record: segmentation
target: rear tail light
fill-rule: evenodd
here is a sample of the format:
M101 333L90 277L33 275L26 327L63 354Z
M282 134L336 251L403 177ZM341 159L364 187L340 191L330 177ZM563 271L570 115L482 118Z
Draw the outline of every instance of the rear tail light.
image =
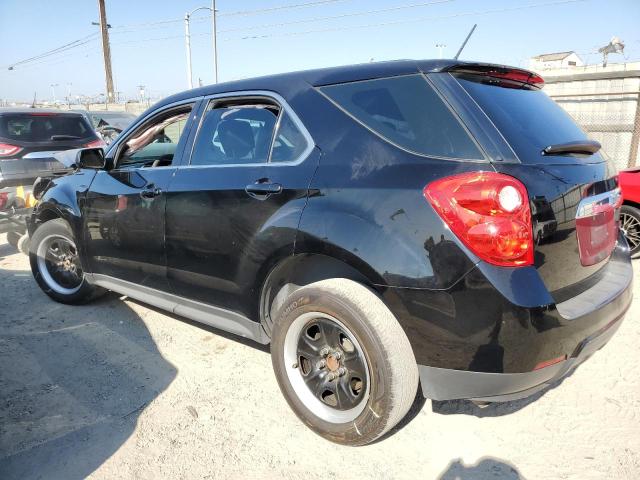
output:
M85 148L102 148L106 146L106 143L101 139L97 139L92 141L85 144L84 145Z
M8 156L17 154L18 152L22 150L22 148L18 146L12 145L10 144L0 143L0 156Z
M0 210L3 210L6 206L8 202L8 192L0 192Z
M533 264L534 250L531 214L526 190L523 184L513 177L493 172L471 172L448 177L432 182L424 188L423 194L456 236L475 254L483 260L495 265L515 267Z

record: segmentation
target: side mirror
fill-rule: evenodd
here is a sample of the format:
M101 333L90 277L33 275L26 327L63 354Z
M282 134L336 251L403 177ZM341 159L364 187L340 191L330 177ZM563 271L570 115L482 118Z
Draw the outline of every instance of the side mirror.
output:
M104 169L106 165L104 154L104 150L101 148L86 148L79 150L77 155L76 162L77 167L81 168L96 169Z
M67 150L54 153L53 158L69 168L79 168L100 169L104 169L106 165L104 156L104 152L102 148L84 148L80 149Z

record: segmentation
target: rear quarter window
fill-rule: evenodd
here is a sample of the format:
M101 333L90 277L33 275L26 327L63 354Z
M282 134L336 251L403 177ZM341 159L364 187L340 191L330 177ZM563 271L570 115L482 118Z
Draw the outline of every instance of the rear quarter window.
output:
M386 140L402 148L421 155L452 159L480 160L485 158L460 121L422 75L405 76L362 81L321 87L319 90L358 121Z

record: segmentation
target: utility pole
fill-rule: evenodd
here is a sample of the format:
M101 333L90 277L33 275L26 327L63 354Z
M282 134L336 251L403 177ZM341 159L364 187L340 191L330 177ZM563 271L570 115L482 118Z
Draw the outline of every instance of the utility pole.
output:
M112 102L114 98L114 91L112 74L111 57L109 41L108 26L106 16L105 0L98 0L100 19L100 25L104 60L106 84L106 102Z
M212 40L214 72L214 83L218 84L218 74L217 51L217 39L216 16L216 0L212 0L211 3L212 25Z
M445 44L437 44L435 45L439 50L439 58L442 59L443 57L443 49L447 47L446 46Z
M217 59L216 27L216 21L215 0L212 0L211 7L200 7L196 8L190 12L185 13L184 22L185 20L185 42L187 66L188 88L191 89L193 88L191 51L190 32L190 21L191 17L196 11L203 10L210 10L212 17L212 42L214 70L214 83L218 82Z
M55 104L56 102L55 86L56 87L60 85L58 84L50 84L52 96L52 103Z

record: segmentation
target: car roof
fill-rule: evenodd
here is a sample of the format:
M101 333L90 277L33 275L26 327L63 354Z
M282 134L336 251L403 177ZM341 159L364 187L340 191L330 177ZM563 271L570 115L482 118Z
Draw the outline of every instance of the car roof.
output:
M268 90L275 87L286 88L288 84L304 82L314 87L333 84L420 73L428 73L448 71L457 67L472 66L477 66L503 68L526 71L520 68L494 64L462 61L449 59L413 60L406 59L380 62L373 62L292 72L226 82L202 87L182 92L163 99L154 107L159 107L191 98L235 91L254 90Z
M79 115L83 115L80 112L71 110L48 109L42 108L18 107L2 107L0 110L0 115L7 113L32 114L47 114L70 115L76 116Z

